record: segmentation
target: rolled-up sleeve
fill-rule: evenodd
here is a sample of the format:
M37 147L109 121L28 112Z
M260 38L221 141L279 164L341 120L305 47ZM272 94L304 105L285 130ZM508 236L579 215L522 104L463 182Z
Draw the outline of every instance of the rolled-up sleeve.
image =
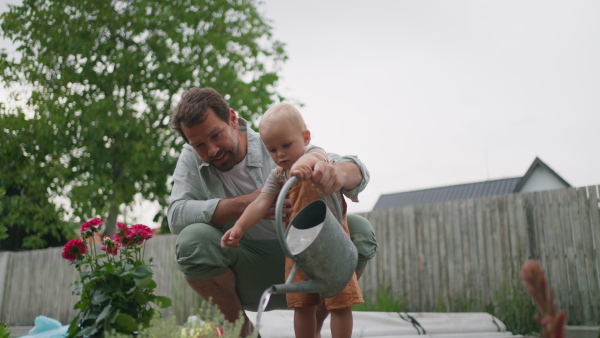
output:
M167 214L167 218L170 230L174 234L178 234L187 226L194 223L209 223L221 198L210 198L207 189L200 176L199 169L199 163L194 152L187 147L184 147L178 160L176 168L173 175L173 187L171 193Z
M350 190L342 189L341 192L347 197L354 202L358 202L358 194L364 190L369 182L370 178L370 175L368 170L362 161L356 156L352 155L348 155L342 156L332 153L328 153L329 160L333 163L336 162L352 162L356 164L359 168L362 175L362 179L358 186Z

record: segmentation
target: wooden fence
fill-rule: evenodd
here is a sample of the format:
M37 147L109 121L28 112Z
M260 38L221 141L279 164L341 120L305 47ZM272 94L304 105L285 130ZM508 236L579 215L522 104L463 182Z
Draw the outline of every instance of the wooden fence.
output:
M446 306L457 297L464 296L488 300L493 289L507 279L516 278L522 264L530 257L539 258L548 275L560 307L567 310L570 324L600 325L600 266L598 250L600 243L600 216L597 185L585 188L569 189L491 197L376 211L362 214L372 222L379 242L379 253L369 264L360 281L364 293L373 297L380 287L389 287L394 292L402 294L410 312L435 311L440 302ZM74 267L61 257L62 247L35 251L0 253L0 322L5 322L12 326L32 325L36 316L44 315L68 324L76 314L72 308L78 298L71 295L72 283L78 277ZM174 306L163 312L167 315L175 314L180 322L197 311L200 301L175 268L173 258L176 235L160 235L148 241L145 256L154 258L155 270L156 294L172 298Z
M6 252L0 253L0 322L5 322L12 326L32 326L36 317L42 315L59 320L64 325L68 324L78 313L72 308L79 298L72 295L73 287L72 283L78 279L78 274L74 266L61 257L62 248L51 248L42 250L19 252ZM159 235L149 240L146 245L145 257L153 257L154 271L154 279L157 284L155 294L170 297L173 301L173 306L162 311L165 316L175 315L180 323L184 322L189 315L197 314L200 304L200 298L186 283L182 275L174 266L175 235Z
M372 221L379 244L379 253L369 264L360 281L364 294L374 297L378 288L389 287L392 291L403 295L410 312L435 311L441 302L448 309L451 302L459 298L489 300L493 289L508 281L517 279L521 267L528 258L538 258L547 273L559 307L567 311L570 325L600 325L600 215L598 199L598 186L514 194L374 211L361 215Z

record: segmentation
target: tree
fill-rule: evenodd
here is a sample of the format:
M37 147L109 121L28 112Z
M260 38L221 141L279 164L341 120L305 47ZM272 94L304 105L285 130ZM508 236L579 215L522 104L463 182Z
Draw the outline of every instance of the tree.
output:
M0 223L0 241L8 237L6 227L1 224L3 223ZM5 194L5 192L1 187L0 189L0 201L2 200ZM3 206L2 202L1 204L0 202L0 215L2 214Z
M3 239L0 231L0 250L11 250L38 249L53 246L60 246L76 234L68 223L61 220L63 209L55 205L51 191L48 187L53 187L55 183L53 178L58 175L51 171L58 167L45 168L42 160L38 162L34 154L43 158L52 145L39 141L38 137L47 131L48 125L34 119L25 120L23 113L0 115L0 142L2 146L0 150L0 156L3 164L0 168L0 229L5 228L9 239Z
M60 187L69 199L74 215L83 220L96 216L107 216L107 233L112 234L121 208L132 203L136 194L141 194L146 200L159 201L164 207L168 189L168 178L174 168L176 149L182 142L168 127L170 109L183 91L195 86L210 86L222 93L242 117L254 121L277 97L274 87L278 78L276 72L286 59L282 44L272 38L269 24L258 10L258 4L252 0L128 0L122 1L78 0L24 0L22 6L12 6L7 13L2 14L2 36L11 40L17 45L18 55L10 58L4 53L0 58L0 74L7 88L18 83L31 91L27 104L35 119L47 123L52 132L41 135L38 141L51 144L53 150L42 159L40 165L47 167L58 166L55 188Z

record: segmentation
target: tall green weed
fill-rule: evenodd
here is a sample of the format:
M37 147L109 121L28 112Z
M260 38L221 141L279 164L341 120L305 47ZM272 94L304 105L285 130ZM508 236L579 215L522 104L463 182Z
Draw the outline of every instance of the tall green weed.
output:
M361 304L354 305L352 308L353 311L365 311L388 312L406 312L406 304L404 299L402 295L400 294L393 293L390 287L382 287L378 289L376 297L372 298L365 295L363 297L365 302Z

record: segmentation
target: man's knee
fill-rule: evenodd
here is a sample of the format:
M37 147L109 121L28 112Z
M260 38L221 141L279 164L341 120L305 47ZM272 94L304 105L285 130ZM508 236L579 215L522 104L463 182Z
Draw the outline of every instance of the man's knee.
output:
M364 217L353 214L348 214L347 216L348 226L351 236L352 241L356 247L358 252L358 260L357 269L364 269L368 261L376 255L378 248L377 242L373 228L368 220Z
M220 239L223 233L220 229L208 224L202 223L196 223L188 226L182 230L177 239L176 246L176 267L183 272L187 280L194 281L215 277L224 274L230 264L230 258L226 250L220 249Z

